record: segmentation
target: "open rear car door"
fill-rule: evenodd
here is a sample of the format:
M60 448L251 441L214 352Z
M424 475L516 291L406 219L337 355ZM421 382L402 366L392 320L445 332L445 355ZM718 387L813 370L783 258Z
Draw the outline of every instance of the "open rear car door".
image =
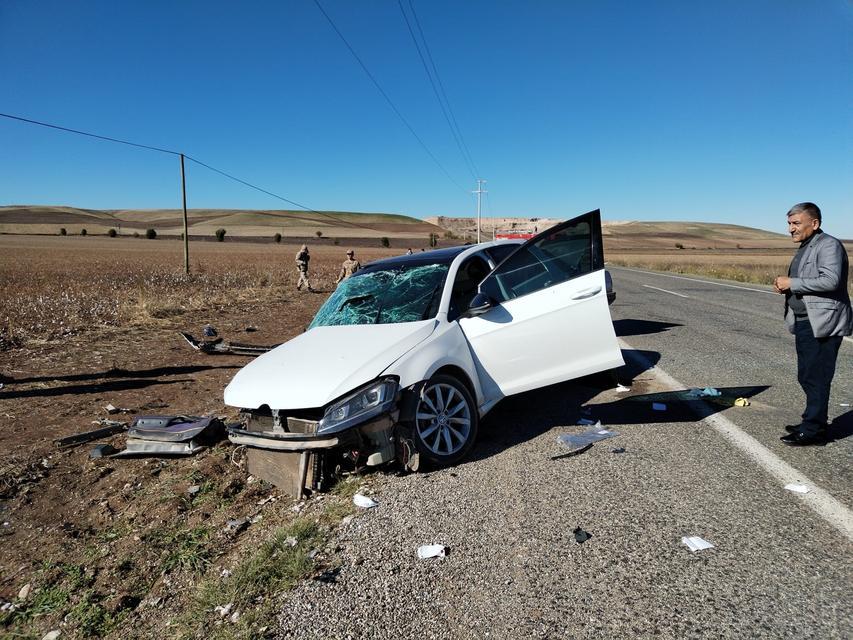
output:
M521 246L498 265L482 282L468 312L458 321L472 351L488 403L502 397L624 365L609 311L606 291L600 211L595 210L544 231Z

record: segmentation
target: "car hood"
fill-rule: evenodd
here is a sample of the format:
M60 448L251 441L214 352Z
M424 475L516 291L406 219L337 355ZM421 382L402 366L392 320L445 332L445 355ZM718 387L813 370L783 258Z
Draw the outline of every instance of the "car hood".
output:
M436 326L436 319L398 324L330 326L316 327L260 356L239 371L225 389L224 398L226 405L254 409L266 404L273 409L301 409L322 407L344 394L376 378L395 361L429 336Z

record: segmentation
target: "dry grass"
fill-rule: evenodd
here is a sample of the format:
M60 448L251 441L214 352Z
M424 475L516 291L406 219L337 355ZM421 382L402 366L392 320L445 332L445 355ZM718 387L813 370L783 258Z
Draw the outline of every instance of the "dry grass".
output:
M15 340L50 340L100 326L148 325L192 311L221 308L229 305L280 300L293 294L297 278L294 258L297 247L285 244L199 243L191 245L191 275L183 274L182 246L179 242L93 238L58 238L2 237L0 241L0 327L5 329L5 344ZM319 247L312 250L311 279L316 289L331 290L344 257L345 247ZM358 252L362 262L401 251L377 248Z
M785 252L772 251L767 253L747 252L715 252L711 254L688 252L678 252L649 254L614 252L609 253L607 257L609 264L652 270L696 275L740 282L770 285L776 276L786 274L793 254L793 250ZM848 273L848 290L853 296L853 273Z

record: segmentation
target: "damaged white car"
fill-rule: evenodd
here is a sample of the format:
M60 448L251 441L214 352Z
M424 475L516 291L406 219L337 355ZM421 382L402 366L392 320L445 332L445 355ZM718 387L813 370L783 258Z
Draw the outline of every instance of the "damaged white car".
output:
M326 301L303 334L262 355L240 370L225 390L225 403L242 409L242 425L229 427L230 440L254 450L301 453L300 473L303 483L311 453L315 478L346 460L356 466L377 465L396 460L412 469L425 459L438 465L453 464L465 457L475 443L480 419L503 397L623 365L609 311L599 211L593 211L552 228L525 242L502 241L418 253L373 262L342 283Z

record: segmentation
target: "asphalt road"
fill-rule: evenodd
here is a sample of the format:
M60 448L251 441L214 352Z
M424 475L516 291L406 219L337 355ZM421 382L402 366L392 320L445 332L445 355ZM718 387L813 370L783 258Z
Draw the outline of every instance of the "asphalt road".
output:
M332 549L340 566L335 583L308 581L282 597L278 636L306 638L529 638L847 638L852 636L853 548L849 528L851 494L849 409L838 406L853 399L853 343L843 343L832 401L838 439L826 446L790 449L779 442L783 424L797 419L803 398L795 380L793 342L781 324L780 299L760 287L732 288L695 280L613 269L618 301L610 308L629 363L618 375L631 391L619 393L603 374L505 399L485 418L472 459L456 467L398 477L378 473L366 483L380 504L342 527ZM556 438L589 428L576 425L583 409L619 434L572 458ZM685 402L678 392L693 387L717 387L724 395L712 402ZM443 559L417 560L415 548L427 543L447 544L450 554ZM783 489L785 475L794 475L812 490L804 496ZM692 553L681 543L682 536L699 536L715 546ZM593 537L579 544L573 532L578 526ZM750 397L751 407L730 406L737 396ZM666 405L665 412L653 409L655 401Z

